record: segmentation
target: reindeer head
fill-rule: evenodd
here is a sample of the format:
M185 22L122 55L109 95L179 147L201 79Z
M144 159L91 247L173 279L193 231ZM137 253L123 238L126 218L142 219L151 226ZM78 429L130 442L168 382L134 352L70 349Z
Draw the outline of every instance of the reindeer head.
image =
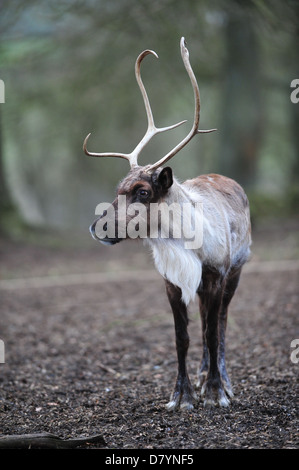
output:
M143 59L150 54L158 58L157 54L151 50L145 50L138 57L135 64L135 74L143 99L146 111L148 126L145 135L132 152L128 154L120 153L95 153L87 151L87 144L90 134L84 140L83 148L86 155L96 157L115 157L127 159L131 167L130 171L120 184L117 191L117 196L113 203L106 208L103 213L91 226L90 230L93 237L107 244L114 244L128 237L127 228L135 215L131 205L141 204L144 208L143 219L148 222L148 209L151 204L163 200L166 196L173 183L173 177L171 167L161 167L184 147L194 136L200 133L208 133L217 129L203 130L198 130L200 115L200 96L197 82L189 61L189 53L186 47L184 36L180 42L181 54L185 68L190 78L194 93L195 105L193 126L187 136L166 155L155 163L144 166L138 166L138 157L142 150L155 135L176 128L187 121L182 121L171 126L160 128L156 127L154 121L148 97L140 73L140 66ZM111 220L115 228L113 233L107 234L107 226ZM103 222L99 229L98 225L99 221ZM124 207L119 207L121 202Z

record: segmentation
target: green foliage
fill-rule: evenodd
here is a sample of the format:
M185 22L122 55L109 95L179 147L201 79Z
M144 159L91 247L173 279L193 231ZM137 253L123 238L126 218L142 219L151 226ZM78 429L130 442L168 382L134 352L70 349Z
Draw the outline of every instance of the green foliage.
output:
M298 40L298 9L295 3L257 0L250 2L215 0L211 1L141 0L35 1L4 1L0 23L0 78L5 81L6 101L2 108L2 167L11 198L24 221L37 226L68 227L85 230L94 214L94 209L100 201L111 199L116 185L128 170L127 163L116 159L89 159L82 153L82 142L87 133L92 132L88 148L97 151L131 151L145 132L146 122L142 99L134 77L134 62L141 50L149 48L159 53L159 61L149 56L142 65L142 73L157 125L167 125L188 118L188 123L182 128L154 139L141 158L141 163L156 161L179 141L189 131L193 117L193 93L180 58L179 41L181 36L186 36L192 64L201 90L201 128L218 127L218 134L199 136L171 162L179 179L189 178L203 172L221 172L236 179L252 192L252 209L255 215L271 211L282 211L281 201L293 208L295 195L289 196L289 185L296 186L299 154L297 130L298 116L290 99L290 81L297 76L298 55L295 45ZM280 194L277 200L273 188L280 186Z
M278 194L272 194L260 192L253 192L248 194L250 205L251 217L254 223L264 220L278 218L276 219L285 218L298 218L299 196L299 190L298 186L291 186L287 191L280 195Z

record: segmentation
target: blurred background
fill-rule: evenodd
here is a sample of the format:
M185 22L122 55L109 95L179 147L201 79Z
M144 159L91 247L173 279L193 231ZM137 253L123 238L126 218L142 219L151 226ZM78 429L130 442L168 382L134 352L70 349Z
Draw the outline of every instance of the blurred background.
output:
M139 53L146 48L156 50L160 60L147 56L142 65L142 75L149 97L157 126L166 126L184 119L189 121L179 128L154 138L142 154L140 164L153 163L169 151L189 132L193 118L193 92L181 59L179 44L181 36L185 37L190 54L190 60L198 81L201 94L201 129L217 127L218 132L198 136L170 162L178 179L191 178L203 173L217 172L234 178L243 185L249 195L254 223L269 217L297 217L299 198L299 104L291 102L291 81L299 77L299 2L275 0L184 0L51 0L0 0L0 78L5 86L5 103L0 103L0 226L2 232L16 238L22 236L29 227L86 233L98 203L112 200L118 181L125 176L129 168L128 162L121 159L95 159L84 156L81 143L90 131L89 151L130 152L142 138L147 125L143 101L134 76L134 64Z

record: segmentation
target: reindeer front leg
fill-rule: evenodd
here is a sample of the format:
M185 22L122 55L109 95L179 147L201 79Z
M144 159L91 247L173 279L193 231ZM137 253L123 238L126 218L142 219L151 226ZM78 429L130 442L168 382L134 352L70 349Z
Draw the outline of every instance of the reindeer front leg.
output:
M166 290L171 307L173 312L175 328L177 357L178 359L178 373L175 387L170 400L166 407L169 410L174 410L179 407L182 409L193 409L193 404L197 401L197 397L193 389L187 372L186 361L189 344L189 337L187 329L188 323L187 307L181 299L182 296L181 289L175 286L167 280L166 282Z
M230 384L226 373L224 355L224 348L227 304L222 304L225 287L225 283L220 273L212 269L210 270L206 268L203 274L201 287L199 292L203 333L203 343L204 351L202 364L199 373L199 381L197 385L201 388L201 395L204 396L204 405L213 406L217 404L224 407L230 404L225 392L229 395L230 388Z

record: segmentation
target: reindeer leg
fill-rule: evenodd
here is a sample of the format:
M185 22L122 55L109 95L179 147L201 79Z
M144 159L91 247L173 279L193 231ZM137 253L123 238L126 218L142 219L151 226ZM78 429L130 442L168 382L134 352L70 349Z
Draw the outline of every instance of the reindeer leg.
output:
M199 368L198 377L198 381L196 384L196 388L200 389L203 385L206 379L209 367L209 354L207 346L206 338L205 331L206 333L206 328L207 310L204 301L201 297L199 292L199 303L201 320L202 330L203 352L202 360Z
M238 285L240 277L241 271L241 267L240 269L235 270L230 273L226 282L220 311L219 324L219 335L220 339L219 348L219 366L221 377L224 387L225 391L229 397L233 397L233 393L230 381L226 370L225 357L225 336L227 320L227 315L228 307Z
M173 312L176 338L176 344L178 363L178 373L175 387L170 400L166 407L169 410L174 410L179 407L182 409L193 409L194 402L197 401L197 397L193 389L188 376L186 364L186 360L189 344L189 337L187 329L188 323L187 308L185 304L181 299L181 289L175 286L168 281L166 281L166 290L171 307Z
M204 405L212 405L229 406L229 401L226 396L219 367L219 326L220 312L225 284L223 277L216 270L206 268L202 278L202 283L198 292L201 300L201 312L203 329L204 343L204 353L202 365L200 372L199 382L202 386L201 391L201 395L205 397Z

